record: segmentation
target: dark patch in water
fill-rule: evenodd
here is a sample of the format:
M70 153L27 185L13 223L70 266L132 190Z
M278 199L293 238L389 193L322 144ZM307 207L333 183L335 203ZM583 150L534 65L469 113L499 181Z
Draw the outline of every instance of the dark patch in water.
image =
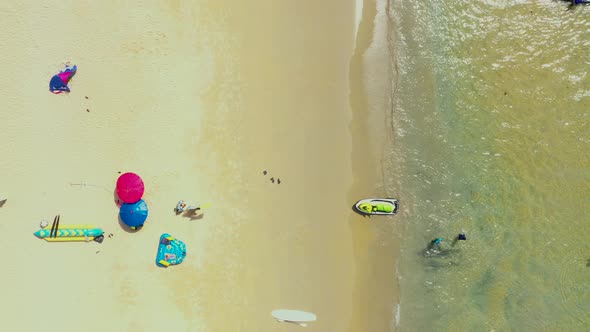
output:
M424 249L421 253L421 255L424 259L424 266L428 268L436 269L447 268L455 266L459 266L458 260L456 259L458 254L459 254L459 250L455 249L442 249L429 247Z
M489 291L495 279L494 273L492 269L488 269L483 275L481 279L473 285L472 290L472 298L474 299L473 303L479 308L480 308L481 312L487 312L487 303Z

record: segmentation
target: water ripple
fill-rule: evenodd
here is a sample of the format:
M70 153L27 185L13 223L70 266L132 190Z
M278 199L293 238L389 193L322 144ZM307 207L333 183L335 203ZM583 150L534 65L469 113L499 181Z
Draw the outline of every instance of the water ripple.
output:
M590 16L587 7L569 11L563 2L492 1L462 2L440 0L427 3L402 0L394 4L395 34L402 36L404 49L396 59L400 72L395 98L394 126L398 135L391 154L395 165L398 191L410 207L406 214L410 236L404 241L401 273L412 278L403 278L401 320L408 330L443 329L453 326L460 330L577 330L589 323L590 295L584 254L590 251L582 232L590 189L590 91L588 50L590 45ZM440 235L448 240L440 251L427 250L428 241ZM467 231L470 240L458 243L451 240L462 229ZM412 317L412 311L421 313L418 320L404 319L405 315Z

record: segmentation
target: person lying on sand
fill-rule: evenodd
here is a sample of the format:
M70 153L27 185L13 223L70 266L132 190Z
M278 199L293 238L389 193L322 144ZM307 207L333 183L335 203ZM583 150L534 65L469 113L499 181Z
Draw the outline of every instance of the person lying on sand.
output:
M176 214L179 214L186 211L194 213L202 209L200 205L187 205L187 203L183 200L182 200L178 202L176 208L175 207Z

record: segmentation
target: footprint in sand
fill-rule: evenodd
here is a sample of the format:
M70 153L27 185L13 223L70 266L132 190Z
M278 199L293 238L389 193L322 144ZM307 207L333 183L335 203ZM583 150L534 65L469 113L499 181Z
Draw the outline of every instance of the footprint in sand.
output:
M90 112L89 108L86 108L86 112ZM88 100L89 99L88 96L85 96L85 99Z
M267 170L266 170L262 171L263 176L264 175L267 175L268 174ZM278 183L276 184L281 184L281 182L280 178L277 178L276 182ZM274 177L271 177L270 180L273 183L275 183L275 181Z

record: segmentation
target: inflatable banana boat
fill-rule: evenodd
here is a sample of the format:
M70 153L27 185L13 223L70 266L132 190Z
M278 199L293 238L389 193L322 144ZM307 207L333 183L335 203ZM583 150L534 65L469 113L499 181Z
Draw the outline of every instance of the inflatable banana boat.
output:
M87 241L85 242L93 241L101 243L104 238L104 230L88 225L59 225L59 219L56 218L58 222L54 221L51 229L41 229L34 233L34 235L49 242L68 242Z

